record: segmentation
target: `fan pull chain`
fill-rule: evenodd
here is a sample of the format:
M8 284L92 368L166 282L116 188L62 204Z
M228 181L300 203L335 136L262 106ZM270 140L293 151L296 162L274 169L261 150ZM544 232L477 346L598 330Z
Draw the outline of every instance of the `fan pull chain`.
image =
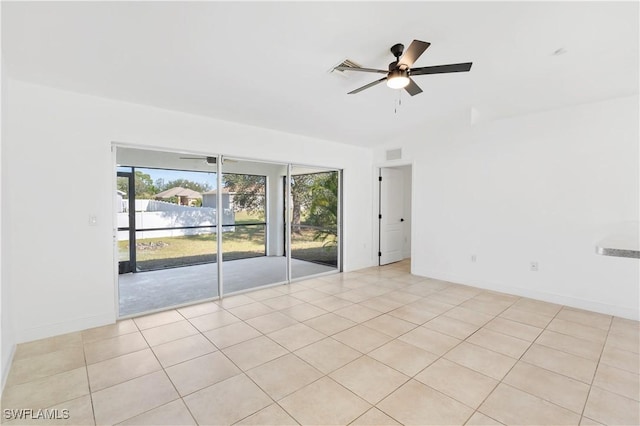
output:
M394 101L394 113L397 114L397 111L398 107L402 106L402 98L401 100L402 95L402 91L400 90L398 90L398 96L399 94L397 101Z

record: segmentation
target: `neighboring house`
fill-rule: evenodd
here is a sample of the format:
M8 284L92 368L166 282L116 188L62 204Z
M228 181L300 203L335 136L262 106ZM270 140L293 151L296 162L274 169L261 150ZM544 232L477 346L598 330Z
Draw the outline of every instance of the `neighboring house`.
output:
M203 199L202 194L196 191L187 188L179 187L174 187L161 192L155 195L154 199L167 199L175 197L178 198L178 204L180 205L191 206L195 205L197 199Z
M215 189L203 193L203 199L202 206L216 208L217 204L217 190ZM226 189L222 189L222 206L223 210L232 209L233 201L233 194Z

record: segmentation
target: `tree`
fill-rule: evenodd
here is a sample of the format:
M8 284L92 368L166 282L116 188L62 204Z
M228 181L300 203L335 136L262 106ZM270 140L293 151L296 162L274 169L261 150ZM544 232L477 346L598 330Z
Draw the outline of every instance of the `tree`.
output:
M222 178L224 187L229 191L234 193L233 203L235 212L243 210L254 213L264 214L265 206L265 194L266 180L265 176L250 175L242 174L233 174L225 173Z
M291 177L291 188L292 210L292 215L291 219L292 227L292 233L301 234L301 230L302 212L308 208L312 200L312 194L310 190L314 180L314 174L304 174L302 175L295 175Z
M135 197L139 199L144 198L150 198L158 192L158 190L154 184L149 174L144 173L141 171L135 171L134 177L135 193ZM128 179L120 177L117 181L118 190L124 192L129 197L129 190Z
M304 218L309 224L325 228L317 238L324 238L328 235L337 235L337 230L338 176L337 172L323 172L319 173L295 175L291 177L291 215L292 233L301 234L301 225ZM252 212L264 212L265 188L266 181L264 176L237 174L223 174L223 184L228 190L235 193L234 198L234 207L235 211L246 210Z
M156 182L158 185L159 192L176 187L180 187L190 189L202 193L211 190L211 185L205 182L201 183L192 181L187 179L180 178L166 182L162 179L157 179Z
M337 172L328 172L314 175L315 179L311 186L312 200L309 209L309 214L307 220L310 224L322 228L314 235L314 240L324 240L324 247L335 246L337 242L338 196L338 187L339 185Z
M158 192L157 188L154 186L153 181L150 175L142 172L143 171L135 171L135 192L136 198L150 198Z
M322 173L316 175L310 189L311 193L311 203L309 207L308 223L315 226L326 227L337 227L338 197L338 172L328 172Z

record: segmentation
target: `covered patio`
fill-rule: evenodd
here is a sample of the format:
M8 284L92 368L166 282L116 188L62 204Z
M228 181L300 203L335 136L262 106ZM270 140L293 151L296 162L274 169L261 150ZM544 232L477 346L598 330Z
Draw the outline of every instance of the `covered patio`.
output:
M124 274L119 276L119 316L123 317L211 298L218 297L217 262L152 271ZM266 285L286 282L286 256L264 256L252 258L227 261L223 263L223 271L224 295L261 287ZM291 258L292 280L329 272L337 272L337 268L315 263Z

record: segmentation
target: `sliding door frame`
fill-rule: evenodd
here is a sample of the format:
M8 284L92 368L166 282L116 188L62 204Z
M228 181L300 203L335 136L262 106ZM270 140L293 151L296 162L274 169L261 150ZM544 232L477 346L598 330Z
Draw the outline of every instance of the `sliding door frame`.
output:
M136 272L136 235L135 200L135 169L132 167L130 172L124 172L118 171L116 176L119 177L127 178L128 192L128 226L126 229L129 235L129 260L128 260L125 268L122 268L119 261L118 269L119 273L123 272L122 269L125 269L124 273L131 273ZM116 235L125 230L125 229L118 227L116 229Z
M343 204L343 169L297 163L290 163L288 179L290 189L291 185L291 171L294 166L305 168L317 169L317 171L310 173L302 173L305 174L311 174L332 172L336 172L338 177L337 196L337 219L336 227L338 243L336 252L337 262L335 270L320 273L296 278L291 275L290 283L301 281L311 278L320 277L342 272L343 268L343 239L343 222L342 218L343 214L342 208ZM291 225L287 226L289 238L286 247L291 253ZM287 209L287 217L291 211L289 206ZM289 262L289 270L291 270L291 262Z
M285 211L286 211L284 223L285 229L285 243L286 265L287 270L286 273L286 279L289 284L292 280L291 253L291 219L292 205L291 196L292 198L291 189L291 174L292 166L289 162L287 165L287 172L285 182Z
M218 295L219 300L223 298L223 267L222 265L223 261L222 238L222 224L224 215L222 183L222 169L221 167L223 159L223 155L216 155L216 177L217 181L216 198L216 239L217 251L216 255L217 269Z
M315 277L341 273L343 265L343 170L329 167L296 163L280 163L272 161L234 156L234 160L253 162L260 162L285 166L287 171L285 178L285 198L284 202L286 214L284 219L285 235L286 281L260 286L260 289L286 284ZM337 231L338 237L336 270L294 279L292 275L291 240L291 176L293 166L307 167L321 169L325 171L338 173ZM216 201L218 208L216 212L216 240L217 284L218 296L179 304L134 314L121 316L119 312L120 308L118 262L118 238L117 211L115 207L116 196L113 196L113 233L114 285L115 309L116 319L122 319L140 316L204 302L224 299L224 281L222 219L220 212L223 204L222 177L222 163L225 157L221 154L216 154L216 172L217 188ZM117 154L117 149L135 149L186 155L209 156L215 156L206 153L184 150L177 150L164 147L146 146L117 142L112 142L112 178L113 194L117 189L117 177L118 173ZM265 219L269 224L269 185L268 176L265 183ZM268 247L269 226L265 225L265 243ZM256 290L259 287L231 293L234 295ZM135 203L133 197L129 197L129 204Z

